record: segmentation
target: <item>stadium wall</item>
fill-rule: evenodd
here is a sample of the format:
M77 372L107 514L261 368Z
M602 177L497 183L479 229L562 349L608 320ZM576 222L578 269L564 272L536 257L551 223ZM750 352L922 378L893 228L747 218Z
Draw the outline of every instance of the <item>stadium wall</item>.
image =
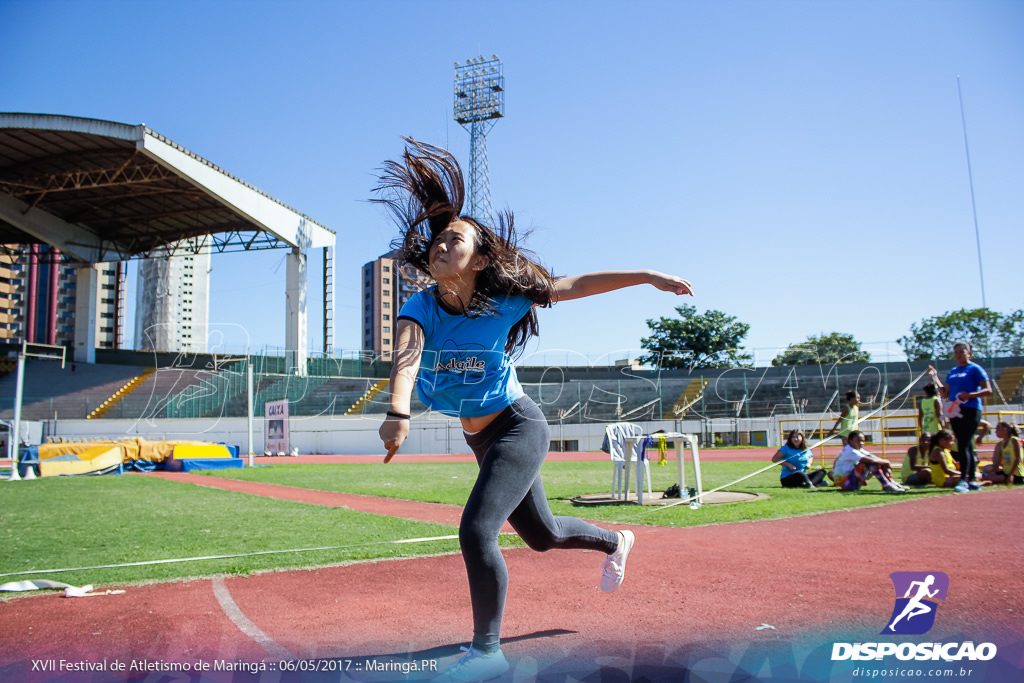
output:
M246 453L248 445L248 423L245 417L211 419L111 420L61 420L46 422L45 437L55 437L68 441L139 438L154 440L200 440L239 446L240 453ZM382 419L377 416L344 416L340 417L293 417L289 419L289 446L304 454L328 454L351 455L384 454L378 431ZM635 421L648 433L658 430L698 434L703 444L773 446L780 444L779 416L756 418L729 418ZM434 414L413 419L409 437L401 449L405 455L469 453L459 421ZM592 452L601 450L606 422L575 424L550 423L551 450ZM809 429L827 421L826 430L835 420L834 414L821 413L787 417L801 420L799 424L785 424L785 430L799 425ZM253 420L253 447L256 454L264 453L265 419L261 417ZM913 411L899 411L907 425L912 426L914 419Z

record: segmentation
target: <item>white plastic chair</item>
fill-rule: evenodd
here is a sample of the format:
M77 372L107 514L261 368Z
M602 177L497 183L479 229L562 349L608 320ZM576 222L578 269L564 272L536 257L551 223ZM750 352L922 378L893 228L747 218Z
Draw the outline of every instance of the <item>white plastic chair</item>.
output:
M627 439L643 436L643 430L637 425L630 423L616 423L606 427L605 440L606 449L613 464L613 495L620 498L625 489L624 474ZM652 495L652 489L649 460L641 457L643 450L643 441L639 440L634 444L632 458L636 464L637 472L637 489L642 485L640 470L642 461L646 475L648 495Z

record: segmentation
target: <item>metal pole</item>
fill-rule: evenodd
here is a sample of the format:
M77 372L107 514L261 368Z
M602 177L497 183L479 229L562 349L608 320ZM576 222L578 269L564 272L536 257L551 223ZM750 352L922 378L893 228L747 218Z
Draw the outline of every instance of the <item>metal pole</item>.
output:
M960 85L960 76L957 74L957 84L960 107L965 148L969 180L969 183L977 247L982 300L982 308L987 309L984 282L980 241L980 235L976 210L975 195L973 184L973 178L970 159L962 93Z
M251 468L254 464L253 431L254 414L253 411L254 406L253 389L253 367L251 361L247 359L247 411L248 433L248 464Z
M13 419L8 447L11 461L10 481L16 481L21 479L19 471L20 453L20 429L23 392L25 357L25 343L23 342L17 358L16 385L16 392Z

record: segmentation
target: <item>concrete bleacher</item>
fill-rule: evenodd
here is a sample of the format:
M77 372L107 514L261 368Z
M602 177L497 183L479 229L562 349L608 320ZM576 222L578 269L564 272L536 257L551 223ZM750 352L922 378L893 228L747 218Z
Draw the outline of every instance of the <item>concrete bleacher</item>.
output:
M859 390L867 410L901 393L912 380L917 380L913 388L890 408L913 408L925 379L919 379L929 362L784 367L676 370L660 371L613 367L519 368L519 377L527 394L538 403L549 421L567 423L606 422L621 420L674 419L673 407L688 388L704 385L704 391L690 409L686 418L708 419L839 412L849 389ZM247 407L244 366L237 363L192 367L162 367L100 419L191 417L243 417ZM69 363L62 371L58 362L27 359L23 408L23 419L82 419L144 369L131 365ZM254 378L255 414L263 415L264 401L288 398L290 416L344 416L390 369L383 366L367 377L300 376L257 372ZM1020 398L1022 358L984 363L993 380ZM0 378L0 419L10 419L13 413L15 372ZM359 414L381 415L389 408L386 390L361 404ZM955 364L951 359L935 363L941 378ZM427 411L414 392L411 409L417 414ZM197 414L183 414L181 405L194 405Z
M125 397L106 414L103 418L118 419L155 419L167 417L168 406L175 396L202 383L211 373L207 370L184 369L178 368L160 368L130 394Z
M660 382L633 377L625 377L620 379L568 378L558 382L524 383L523 387L527 395L539 405L549 421L580 422L655 419L671 419L673 404L689 382L689 378L660 378Z
M307 391L298 400L289 400L289 415L298 416L313 416L317 415L334 416L341 416L376 382L377 378L322 378L306 387Z
M63 369L58 361L28 358L25 363L22 408L22 418L28 420L76 419L84 418L132 379L142 373L143 368L117 365L101 365L81 363L67 363ZM9 419L13 417L16 388L16 372L0 377L0 419Z
M262 414L264 400L278 400L287 397L289 401L289 416L342 416L365 395L370 388L378 382L378 378L326 377L302 377L282 375L261 376L254 391L256 395L254 402L256 415ZM383 414L387 409L386 397L377 396L365 405L360 414ZM245 396L230 402L225 410L225 416L242 416L246 414Z
M1020 365L1006 367L996 380L1002 394L1008 402L1021 402L1024 398L1024 366Z

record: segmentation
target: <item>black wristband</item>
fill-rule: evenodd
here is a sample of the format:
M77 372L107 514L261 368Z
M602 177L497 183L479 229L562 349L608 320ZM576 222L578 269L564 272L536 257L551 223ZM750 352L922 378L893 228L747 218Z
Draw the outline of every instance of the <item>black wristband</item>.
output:
M388 410L386 414L387 416L405 420L411 419L411 415L399 413L391 410Z

